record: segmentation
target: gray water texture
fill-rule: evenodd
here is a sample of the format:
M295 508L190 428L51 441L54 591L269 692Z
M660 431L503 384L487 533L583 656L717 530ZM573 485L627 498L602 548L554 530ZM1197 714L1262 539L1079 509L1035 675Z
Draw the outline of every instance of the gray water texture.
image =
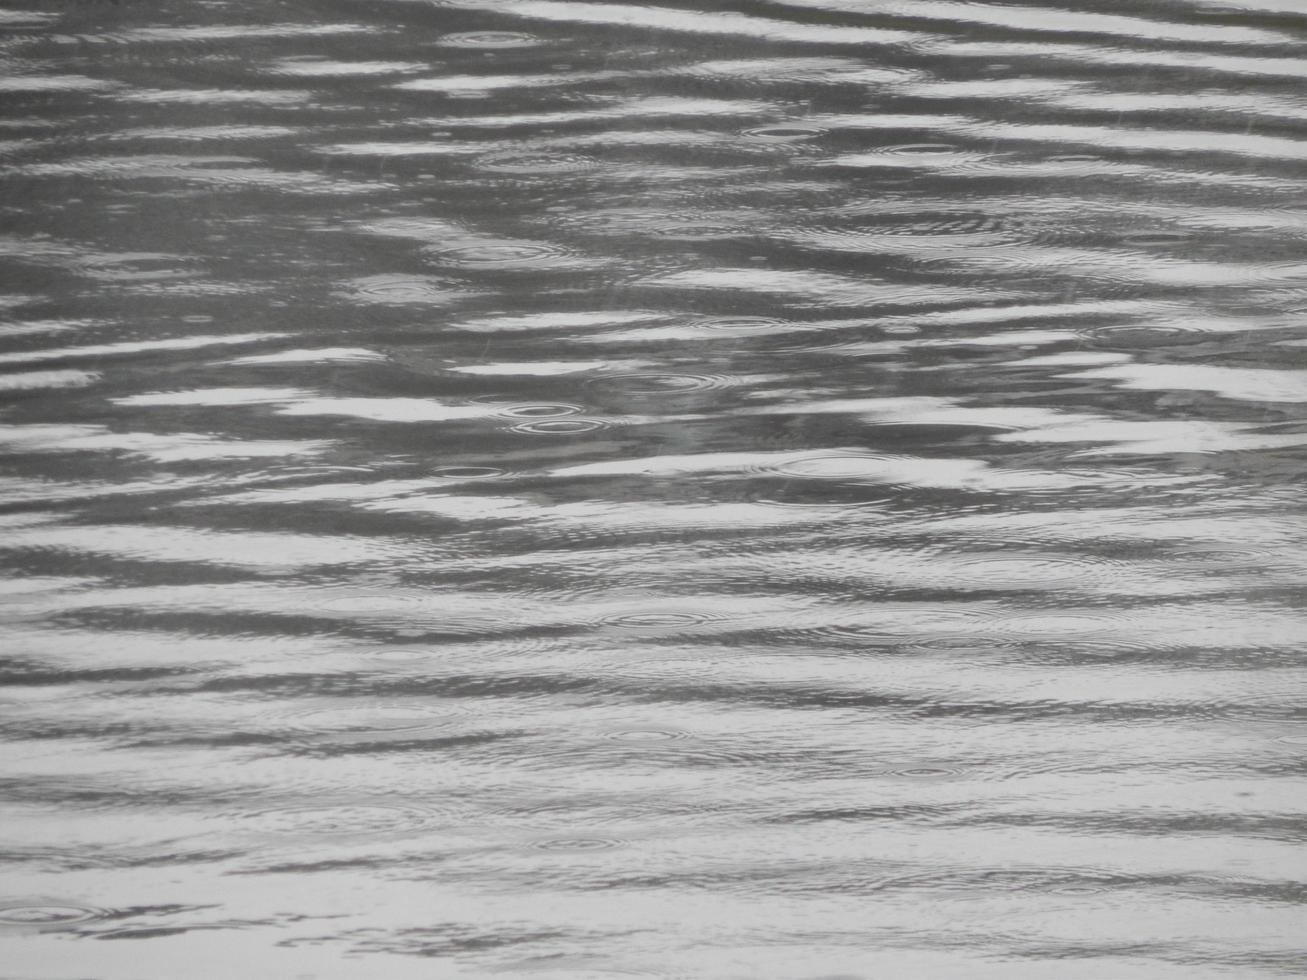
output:
M9 980L411 980L446 977L545 980L1262 980L1306 973L1307 527L1307 5L1300 0L753 0L629 3L594 0L16 0L0 11L0 976Z

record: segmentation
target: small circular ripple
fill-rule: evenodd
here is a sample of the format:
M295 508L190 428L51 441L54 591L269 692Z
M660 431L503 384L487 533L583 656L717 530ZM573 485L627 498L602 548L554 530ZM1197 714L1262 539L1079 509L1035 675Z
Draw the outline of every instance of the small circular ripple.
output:
M1240 565L1250 563L1261 563L1267 556L1255 549L1236 549L1222 548L1220 549L1205 549L1183 550L1176 552L1176 556L1188 561L1203 564L1232 565Z
M844 480L875 479L878 465L894 463L894 457L865 454L841 453L816 453L757 467L756 471L761 475L778 475L783 477L840 481Z
M557 418L525 422L511 427L509 431L533 435L574 435L606 428L608 423L596 419L576 418Z
M442 479L459 480L469 480L492 479L506 475L507 471L500 468L489 466L445 466L433 469L429 474L433 477Z
M445 264L467 268L494 269L528 268L536 265L549 264L550 260L567 256L567 251L561 247L547 244L510 241L487 241L470 244L426 250L425 254Z
M642 374L614 375L598 378L590 382L589 386L608 392L621 392L635 394L682 394L724 389L738 384L738 379L723 375L706 375L667 373L646 373Z
M448 47L494 50L534 47L545 43L542 38L523 32L501 31L474 31L453 33L442 36L437 43L441 46Z
M787 328L787 321L781 319L761 316L725 316L706 318L698 323L706 329L731 333L743 333L770 332Z
M775 126L760 127L744 131L742 135L749 139L764 140L769 142L792 143L813 139L824 135L825 130L819 127L813 127L797 125L779 125Z
M608 740L623 743L656 743L685 740L690 737L690 733L680 730L640 729L630 729L603 733L602 737Z
M948 154L957 152L958 148L952 144L940 143L919 143L917 144L904 144L888 146L883 148L884 152L898 154L921 155L929 155Z
M0 931L7 929L30 929L49 931L72 928L87 922L107 917L111 913L107 910L91 906L59 902L33 901L17 901L0 904Z
M944 251L997 248L1031 243L1033 237L1016 219L986 214L962 213L931 214L900 214L878 215L874 221L847 228L839 225L818 228L818 244L828 244L832 247L901 250Z
M990 159L986 154L945 143L917 143L878 147L857 156L856 162L850 161L853 166L860 168L963 170L984 170Z
M619 838L589 837L564 837L560 838L548 838L534 841L529 844L533 849L558 852L583 852L613 849L623 846L626 842Z
M661 634L673 633L691 629L720 619L710 613L687 611L669 611L667 612L634 612L612 616L601 620L599 625L613 629L638 633Z
M911 640L899 647L906 652L919 651L928 653L942 652L996 653L1013 649L1019 645L1016 641L1000 639L988 636L981 638L962 635L942 635Z
M345 293L349 298L368 303L401 305L418 304L445 304L466 295L452 284L432 277L399 275L379 275L353 280L343 284Z
M883 770L879 774L886 776L893 776L917 779L936 779L952 777L962 774L963 770L956 768L929 766L918 766Z
M581 172L595 169L599 162L593 158L578 154L542 153L505 153L489 154L478 159L475 166L484 172L520 175L556 175Z
M556 419L578 414L583 411L582 407L568 404L540 404L538 405L519 405L502 408L498 414L511 418L538 419Z
M1206 336L1204 331L1178 324L1128 324L1086 328L1077 332L1080 337L1096 347L1117 350L1137 350L1173 346L1180 343L1201 341Z
M307 709L294 713L285 722L295 732L318 739L330 741L350 740L365 741L414 737L423 732L444 727L456 721L461 712L457 707L395 703L331 706Z

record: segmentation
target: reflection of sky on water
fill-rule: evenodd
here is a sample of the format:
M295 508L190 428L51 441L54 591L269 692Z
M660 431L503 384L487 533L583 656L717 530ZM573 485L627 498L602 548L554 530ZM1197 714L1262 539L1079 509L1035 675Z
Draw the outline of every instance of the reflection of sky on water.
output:
M171 13L129 2L1 12L0 305L0 821L0 942L7 971L36 980L266 977L917 977L955 980L1260 980L1300 973L1303 521L1304 386L1303 9L1287 0L1096 5L770 0L678 6L585 0L454 0L315 10L238 2Z

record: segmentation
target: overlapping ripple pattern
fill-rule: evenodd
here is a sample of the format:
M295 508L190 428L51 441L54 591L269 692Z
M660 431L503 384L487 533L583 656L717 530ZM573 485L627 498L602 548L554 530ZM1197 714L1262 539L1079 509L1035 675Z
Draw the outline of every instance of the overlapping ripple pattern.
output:
M211 3L14 0L0 15L0 976L25 980L472 978L735 980L1263 980L1306 972L1307 505L1307 7L1297 0L700 0L227 0Z

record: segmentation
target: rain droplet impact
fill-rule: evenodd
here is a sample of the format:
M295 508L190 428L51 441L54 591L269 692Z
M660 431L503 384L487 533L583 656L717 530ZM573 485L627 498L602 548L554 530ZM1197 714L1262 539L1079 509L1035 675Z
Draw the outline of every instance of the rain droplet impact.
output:
M888 146L883 148L884 153L904 155L927 155L950 154L957 152L958 148L950 144L940 143L922 143L918 144L905 144Z
M786 126L782 125L756 128L744 131L743 135L747 138L761 140L784 143L793 143L807 141L824 135L824 130L818 127L809 127L794 125Z
M713 621L717 618L712 613L684 611L667 611L663 612L635 612L617 615L604 619L601 624L617 630L659 634L691 629Z
M532 842L531 847L540 850L558 852L584 852L614 849L623 846L624 841L614 838L590 837L569 837L565 838L551 838Z
M761 316L724 316L707 318L699 322L704 328L727 333L740 333L744 334L773 332L787 328L787 323L783 319Z
M679 740L683 740L689 737L689 733L677 730L643 729L633 729L610 732L605 734L605 738L619 742L644 743L654 743Z
M581 434L606 428L608 424L598 419L575 418L561 418L527 422L512 426L510 431L531 435L560 436Z
M510 406L500 410L498 414L512 418L541 419L554 419L577 414L584 410L581 406L560 404L543 404L539 405L528 405Z
M534 47L545 43L543 39L529 33L506 31L473 31L469 32L459 32L443 35L437 42L440 46L489 50L503 50Z
M615 375L594 379L589 385L604 392L623 392L633 394L685 394L726 388L739 383L738 379L723 375L675 374L671 373L657 374L641 374Z
M566 257L567 251L562 247L548 244L511 241L485 241L468 244L425 250L424 254L441 264L472 269L529 269L535 267L547 267L555 261Z
M90 906L59 903L7 903L0 905L0 927L31 928L43 931L74 927L93 920L104 918L110 914L107 910Z
M1080 336L1095 347L1111 350L1128 350L1162 348L1201 341L1205 338L1205 333L1200 329L1177 324L1156 324L1127 324L1087 328L1079 332Z
M457 721L463 710L456 705L438 705L387 703L360 705L348 703L300 710L286 715L286 723L301 735L330 740L367 740L373 737L392 738L402 736L416 736L424 732L445 727Z
M387 305L447 305L467 296L465 291L446 281L432 277L395 274L386 274L359 278L342 284L342 295L357 302Z
M492 479L506 475L507 471L497 467L489 466L472 466L451 466L437 467L430 472L432 476L439 479L458 480L475 480Z

